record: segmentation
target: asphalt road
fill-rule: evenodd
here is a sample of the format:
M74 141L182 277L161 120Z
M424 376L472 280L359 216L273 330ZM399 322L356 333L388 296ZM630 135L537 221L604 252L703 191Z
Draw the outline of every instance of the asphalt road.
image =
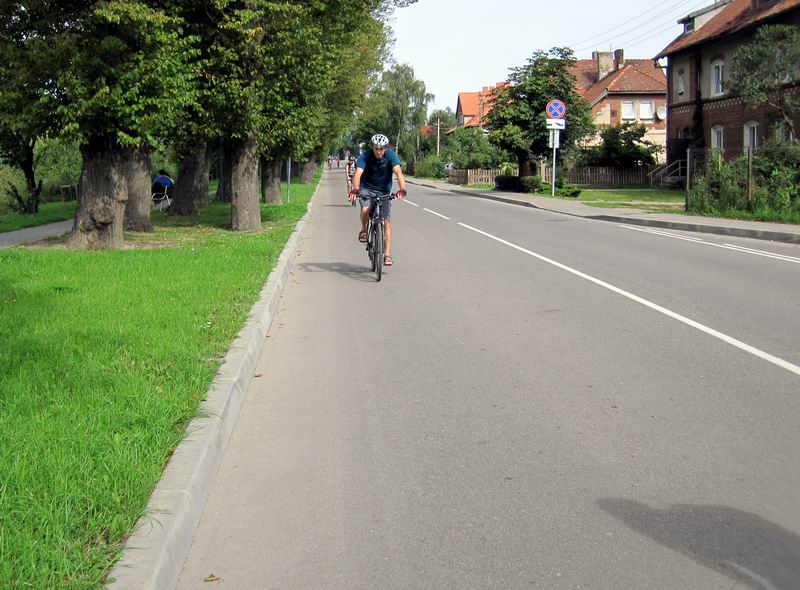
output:
M219 588L712 588L797 589L800 584L800 246L622 226L414 187L406 203L393 203L395 265L376 284L357 239L356 211L345 204L343 173L334 170L323 182L293 276L243 407L178 587L209 588L203 579L214 573Z

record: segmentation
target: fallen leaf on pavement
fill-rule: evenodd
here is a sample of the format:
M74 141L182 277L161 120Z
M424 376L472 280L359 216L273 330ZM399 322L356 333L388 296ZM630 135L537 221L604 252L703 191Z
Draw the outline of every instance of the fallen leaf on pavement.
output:
M214 582L219 581L222 579L220 577L213 574L210 575L203 579L204 582Z

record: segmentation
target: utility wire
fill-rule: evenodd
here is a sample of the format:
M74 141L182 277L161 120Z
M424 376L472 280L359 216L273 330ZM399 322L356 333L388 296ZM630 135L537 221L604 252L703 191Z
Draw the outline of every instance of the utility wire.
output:
M674 25L674 20L678 14L682 14L686 12L687 8L681 8L680 12L676 14L675 10L682 6L697 1L695 0L684 0L672 6L668 10L657 14L652 17L649 22L651 23L657 20L661 21L656 28L663 27L667 22L670 26ZM619 38L639 30L646 23L641 23L607 37L603 41L585 42L573 48L574 51L581 51L596 46L601 46L614 41ZM705 1L700 4L702 6L708 2ZM666 20L662 19L667 16ZM691 10L695 9L692 6Z
M579 42L568 44L569 47L584 45L608 34L628 24L637 20L643 16L648 15L658 7L654 6L621 23L620 23L609 29L596 34ZM681 0L672 6L669 10L675 9L680 5L692 0Z
M622 47L623 48L631 46L631 44L638 41L642 42L655 35L665 32L675 25L671 22L666 25L663 24L648 30L634 37L615 45L617 48ZM701 3L705 5L705 2Z

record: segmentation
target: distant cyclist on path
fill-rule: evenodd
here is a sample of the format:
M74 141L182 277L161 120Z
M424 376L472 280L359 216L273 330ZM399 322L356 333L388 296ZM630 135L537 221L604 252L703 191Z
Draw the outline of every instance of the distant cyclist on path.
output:
M401 199L406 197L406 191L405 180L402 172L400 160L395 152L388 148L389 140L384 134L374 134L371 139L371 149L360 156L357 162L357 167L352 188L349 194L351 200L359 197L361 208L360 218L361 224L361 230L358 235L359 242L367 242L367 226L372 198L391 193L392 185L392 175L396 175L399 189L395 195ZM393 262L391 255L391 201L387 201L382 209L382 215L385 221L385 246L384 266L392 266Z

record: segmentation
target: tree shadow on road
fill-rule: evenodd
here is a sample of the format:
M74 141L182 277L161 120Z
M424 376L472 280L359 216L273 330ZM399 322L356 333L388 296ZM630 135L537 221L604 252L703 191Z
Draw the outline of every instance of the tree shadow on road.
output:
M368 266L368 260L365 259L364 265L355 265L348 263L339 262L327 263L316 263L312 262L299 264L299 269L304 272L323 272L336 273L356 281L367 282L375 282L375 276Z
M632 529L706 566L756 590L796 590L800 585L800 536L755 514L720 505L696 505L676 504L665 510L650 507L640 502L618 498L605 498L596 501L600 508L623 522Z

